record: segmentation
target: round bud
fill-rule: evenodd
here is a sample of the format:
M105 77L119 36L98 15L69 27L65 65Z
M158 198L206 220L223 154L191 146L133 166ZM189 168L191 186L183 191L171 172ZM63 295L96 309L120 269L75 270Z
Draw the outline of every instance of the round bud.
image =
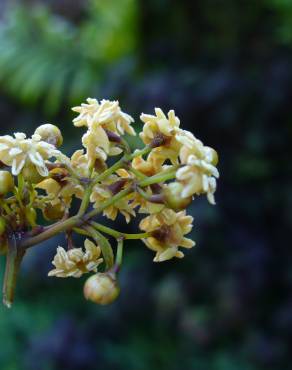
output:
M25 166L22 171L22 174L25 180L33 184L37 184L43 180L44 178L38 172L35 166L31 163L26 165Z
M120 292L120 289L118 285L114 275L110 273L97 273L86 280L84 287L84 295L86 299L98 304L102 305L106 305L112 303L118 296Z
M37 213L35 209L31 207L30 208L26 207L25 211L25 215L30 224L30 225L34 225L34 226L36 225Z
M13 190L14 186L14 182L13 177L10 172L6 171L0 171L0 196L3 195L4 195Z
M181 183L177 182L172 182L165 187L163 192L165 205L169 208L178 211L185 209L191 202L192 201L192 197L183 198L181 195L182 192L184 187Z
M37 134L41 136L42 140L57 147L61 146L63 142L63 138L60 130L57 126L50 124L45 124L40 126L35 130L35 134Z
M43 210L43 215L45 218L46 219L50 221L56 221L62 219L62 218L64 215L64 207L60 204L53 205L49 203L50 204L47 204Z

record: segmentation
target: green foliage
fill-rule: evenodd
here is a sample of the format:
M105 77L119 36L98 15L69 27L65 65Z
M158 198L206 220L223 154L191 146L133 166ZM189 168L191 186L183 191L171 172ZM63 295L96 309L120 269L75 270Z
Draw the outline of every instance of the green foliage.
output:
M20 5L14 6L9 9L2 24L0 24L0 84L2 89L18 100L26 104L34 106L41 102L47 114L56 114L64 100L71 105L87 97L95 86L99 82L106 67L122 57L130 54L135 45L135 0L105 1L93 0L88 4L87 16L79 25L75 25L67 20L53 14L48 8L41 6L30 8Z
M271 10L275 11L275 13L277 21L277 26L276 33L281 41L286 44L291 44L292 40L292 2L289 0L269 0Z

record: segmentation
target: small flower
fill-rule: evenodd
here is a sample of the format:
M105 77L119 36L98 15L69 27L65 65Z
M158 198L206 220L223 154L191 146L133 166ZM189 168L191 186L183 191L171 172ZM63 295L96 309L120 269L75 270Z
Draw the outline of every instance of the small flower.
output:
M0 171L0 196L2 196L13 190L14 186L14 182L13 177L10 172L6 171Z
M131 116L123 112L120 107L118 101L101 100L99 103L97 99L88 98L87 101L88 104L84 103L80 105L82 106L73 107L72 110L79 113L79 116L74 119L73 122L76 127L85 126L90 128L93 123L97 123L105 129L105 128L123 136L125 132L131 135L135 135L135 130L131 127L131 123L135 121Z
M105 161L108 155L112 156L120 154L122 151L122 149L116 146L116 144L110 142L105 130L97 123L93 123L86 133L82 136L82 145L86 148L89 161L90 165L94 164L97 159L100 160Z
M94 187L91 194L90 201L94 204L94 208L98 208L101 205L106 201L113 197L113 193L111 189L117 183L123 178L116 175L111 175L107 180L102 182L102 184L99 184ZM131 194L127 196L116 202L112 205L108 207L103 210L103 214L108 218L114 221L120 212L125 218L127 223L130 223L131 216L135 216L135 212L129 203L133 197ZM122 170L118 173L124 175L125 183L128 177L127 171Z
M186 197L182 197L182 193L184 189L184 185L180 183L175 181L163 186L163 190L164 202L167 207L176 211L179 211L185 209L190 204L192 200L192 196Z
M219 176L217 172L206 169L203 163L193 157L189 157L188 164L177 171L176 176L177 179L184 187L181 193L182 198L187 198L195 194L199 195L202 194L207 194L207 198L210 203L214 205L215 201L214 194L216 190L216 177Z
M40 135L34 134L30 139L26 139L26 135L23 133L15 133L14 137L7 135L0 137L0 160L6 165L12 167L12 174L16 176L20 173L25 166L32 163L35 167L40 175L44 177L48 176L49 172L44 161L52 157L58 155L59 151L52 145L42 141Z
M71 157L70 163L72 167L78 175L78 176L82 177L87 178L90 176L90 171L89 160L88 155L84 154L84 150L80 149L81 150L76 150Z
M155 115L141 114L140 119L144 122L143 131L139 134L143 142L148 145L154 145L155 147L152 152L152 155L164 161L168 158L173 164L177 164L177 160L179 151L182 145L176 140L176 136L179 131L180 120L175 116L175 112L173 110L169 111L167 117L160 108L155 108ZM162 140L162 144L156 145L156 139Z
M50 205L48 209L50 212L52 207L56 210L58 214L64 212L66 208L69 208L73 197L74 196L79 199L82 199L84 192L84 188L76 179L72 177L68 177L67 171L61 168L56 168L50 171L50 178L45 179L36 185L36 188L39 189L45 190L48 196L46 203L43 203L43 207L47 207L48 203Z
M176 136L176 140L182 144L179 155L180 156L180 160L182 164L186 164L190 155L193 155L199 159L205 160L206 162L216 166L218 162L218 156L216 151L212 148L206 146L190 132L186 130L179 130Z
M179 247L190 248L194 246L195 242L190 239L185 238L184 235L189 233L191 231L193 218L186 215L185 210L177 213L169 209L163 209L161 212L148 216L140 222L140 229L151 233L151 236L143 240L147 247L155 251L156 253L154 260L154 262L161 262L172 258L174 257L181 258L185 255L179 250Z
M57 252L52 263L56 268L52 270L48 273L48 276L65 277L72 277L79 278L85 273L92 272L90 271L96 272L98 267L104 260L100 257L101 253L101 249L88 239L84 241L85 251L80 248L74 248L67 251L64 248L60 247L57 248Z
M123 112L120 107L118 101L101 100L99 103L96 99L87 98L87 104L83 103L81 106L73 107L72 110L80 114L73 120L74 125L78 127L83 126L89 127L87 133L83 136L82 141L83 145L87 149L90 161L94 162L95 158L101 158L106 161L107 155L116 155L122 152L121 148L110 142L106 130L113 132L118 135L123 135L127 133L131 135L136 135L135 131L131 125L134 120L131 116Z
M117 281L114 275L110 273L98 273L88 278L84 286L84 295L86 299L98 304L102 305L106 305L111 303L116 300L120 292L120 289L117 283Z
M179 127L180 123L179 119L175 116L175 112L172 110L169 111L167 117L160 108L155 108L155 116L142 113L140 118L144 124L143 130L140 136L145 144L150 144L155 137L156 136L161 134L168 138L170 138L175 135Z
M138 213L145 214L151 214L159 212L164 208L165 208L164 204L154 203L146 199L138 193L133 193L133 200L132 198L129 204L132 209L139 207L139 209ZM150 197L154 194L153 193L150 187L148 187L144 190L149 197Z
M146 176L152 176L157 174L162 171L163 171L163 167L162 165L164 161L164 159L160 158L157 156L153 154L153 149L152 151L148 156L146 160L144 160L142 156L135 157L132 161L132 167L137 170L139 171Z
M176 175L177 180L183 185L183 189L180 195L184 198L187 198L193 195L197 194L199 195L203 193L207 194L207 198L210 203L215 204L214 194L216 190L216 180L219 176L219 173L216 167L215 167L218 161L218 157L216 151L210 147L204 146L202 142L194 137L192 134L186 131L182 131L176 139L182 143L182 147L180 151L180 161L184 166L178 169Z

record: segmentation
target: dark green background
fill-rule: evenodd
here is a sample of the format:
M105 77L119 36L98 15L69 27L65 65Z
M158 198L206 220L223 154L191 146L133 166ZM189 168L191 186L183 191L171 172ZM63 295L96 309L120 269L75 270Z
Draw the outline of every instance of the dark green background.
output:
M219 152L221 177L218 183L217 207L210 206L204 197L197 199L188 211L194 216L193 238L197 241L197 247L186 253L185 259L159 264L152 264L153 254L139 242L128 242L121 276L122 294L116 304L103 308L86 302L82 295L83 280L46 278L55 247L64 240L57 238L28 253L21 272L15 306L10 310L0 307L0 370L97 370L182 370L283 370L291 368L292 309L291 228L292 80L292 3L288 0L259 0L255 1L225 0L103 0L1 1L0 5L0 105L2 135L21 130L31 135L38 124L49 122L59 125L65 136L64 150L69 154L78 147L82 130L72 128L70 106L78 104L87 97L119 99L123 109L134 116L139 128L139 113L150 113L156 105L165 110L174 108L183 126ZM125 228L119 218L116 228Z

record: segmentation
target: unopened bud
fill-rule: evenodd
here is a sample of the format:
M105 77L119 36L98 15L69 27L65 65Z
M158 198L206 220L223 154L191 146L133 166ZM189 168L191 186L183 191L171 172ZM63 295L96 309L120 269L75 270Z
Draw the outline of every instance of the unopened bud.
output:
M181 183L176 182L172 182L165 187L163 192L165 205L169 208L178 211L185 209L191 202L192 201L192 197L183 198L181 195L184 187Z
M89 278L85 283L84 288L84 295L86 299L98 304L102 305L106 305L111 303L116 300L120 292L120 289L117 283L117 281L114 275L110 273L97 273Z
M46 205L43 211L44 218L50 221L54 221L62 219L62 218L64 215L64 207L60 204L53 205L49 203L49 204Z
M22 174L25 180L33 184L36 184L40 182L44 179L39 173L34 165L31 163L32 164L27 164L23 169Z
M10 172L6 171L0 171L0 196L3 195L4 195L13 190L14 186L14 182L13 177Z
M36 222L37 214L35 209L31 207L30 208L26 207L25 211L25 215L30 224L30 225L35 226L36 226Z
M35 134L37 134L41 136L42 140L57 147L61 146L63 142L63 138L60 130L57 126L50 124L45 124L40 126L35 130Z

